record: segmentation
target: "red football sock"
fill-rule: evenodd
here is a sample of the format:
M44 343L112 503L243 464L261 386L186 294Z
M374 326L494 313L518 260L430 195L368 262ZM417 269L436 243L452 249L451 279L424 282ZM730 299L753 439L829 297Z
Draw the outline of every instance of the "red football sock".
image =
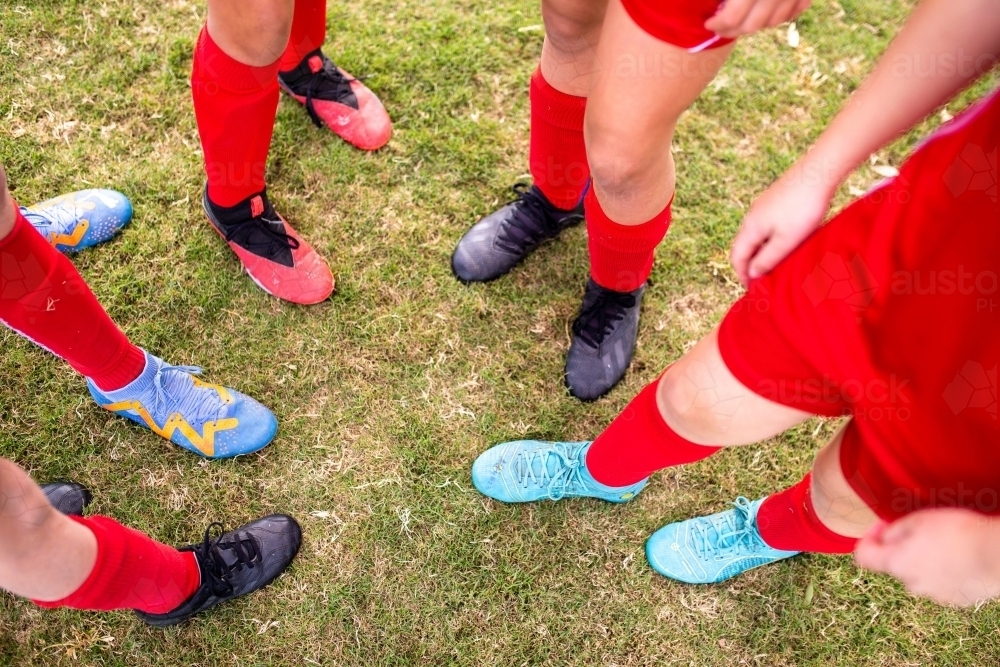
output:
M326 0L295 0L292 26L288 44L280 60L279 67L281 71L291 70L298 66L307 54L321 47L325 41L326 31Z
M213 204L224 207L233 206L265 188L265 169L279 97L277 80L278 60L264 67L254 67L240 63L225 53L212 39L207 30L202 28L195 51L191 83L194 108L203 150L209 197Z
M630 292L636 290L648 279L653 265L655 249L666 235L671 219L671 204L651 220L638 225L622 225L611 220L604 211L597 197L595 189L591 187L585 199L585 211L591 267L591 276L598 285L619 292Z
M15 224L11 233L0 241L0 320L22 335L67 361L76 371L89 378L103 391L120 389L139 376L145 367L145 356L142 350L134 346L109 317L71 262L47 242L17 210Z
M586 459L587 470L595 480L608 486L627 486L638 482L655 472L664 468L698 461L706 458L717 452L719 448L694 444L684 439L673 431L662 417L656 399L658 380L646 386L611 424L590 446Z
M583 132L586 98L566 94L552 87L544 78L539 67L531 77L530 90L530 144L529 163L535 186L539 188L552 204L563 210L570 210L577 207L590 178Z
M93 570L79 589L60 601L35 603L44 608L67 607L84 610L108 611L122 609L132 609L154 614L162 614L175 609L192 596L200 584L200 569L193 552L182 552L154 540L107 517L95 516L90 518L69 517L91 530L97 541L97 559Z
M773 548L782 550L834 554L847 554L853 552L858 540L840 535L827 528L820 520L816 513L811 496L811 474L807 474L800 483L780 493L768 497L759 508L757 515L757 525L764 542Z

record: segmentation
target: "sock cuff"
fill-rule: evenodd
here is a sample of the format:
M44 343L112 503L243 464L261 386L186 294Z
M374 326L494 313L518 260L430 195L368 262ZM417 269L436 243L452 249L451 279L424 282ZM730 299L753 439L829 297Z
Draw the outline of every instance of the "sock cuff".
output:
M205 25L200 32L197 42L193 61L192 86L213 86L237 93L248 93L266 90L277 87L277 77L280 61L280 55L269 65L257 67L241 63L228 54L214 41ZM214 92L207 89L208 94Z
M579 131L583 130L587 98L571 95L558 90L549 84L543 76L540 65L531 76L529 94L533 114L537 114L539 118L546 123L562 129Z
M663 210L650 220L638 225L623 225L612 220L604 211L597 196L595 187L591 187L585 197L585 212L587 224L588 237L610 251L620 253L642 253L649 252L661 242L667 233L672 217L672 199Z

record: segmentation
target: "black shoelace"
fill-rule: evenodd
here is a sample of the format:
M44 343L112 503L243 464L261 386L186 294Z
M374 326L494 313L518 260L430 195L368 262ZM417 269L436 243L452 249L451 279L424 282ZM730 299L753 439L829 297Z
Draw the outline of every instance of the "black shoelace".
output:
M572 327L574 334L593 347L598 347L614 327L616 323L624 319L626 312L635 306L636 298L632 293L622 293L597 287L598 297L590 304L583 307Z
M253 569L257 563L261 563L261 555L259 545L251 535L246 534L243 538L237 533L234 539L224 540L224 526L217 522L211 524L206 530L202 544L194 547L203 566L203 573L208 574L208 583L214 595L225 596L233 593L232 577L234 573L242 571L244 568ZM212 530L217 527L222 534L213 541L211 537ZM229 552L233 557L227 560L223 552Z
M507 224L502 227L496 241L497 245L503 249L514 254L520 254L535 247L543 241L559 233L559 224L550 214L545 202L524 182L515 184L511 189L518 197L507 204L520 203Z
M322 127L323 123L315 110L313 99L329 100L336 101L356 109L358 105L357 99L350 84L353 81L360 81L360 78L346 78L339 70L332 61L323 56L323 68L309 77L305 93L305 107L311 119L317 127Z
M267 253L266 258L272 259L286 250L297 250L300 246L300 241L283 231L284 225L280 219L270 219L266 213L254 218L246 218L231 224L222 225L227 243L233 241L253 252L253 247L264 247Z

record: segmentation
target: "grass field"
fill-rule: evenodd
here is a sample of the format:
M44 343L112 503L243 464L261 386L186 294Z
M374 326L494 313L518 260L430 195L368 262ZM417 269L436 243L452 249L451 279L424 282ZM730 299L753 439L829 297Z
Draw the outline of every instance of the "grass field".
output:
M508 507L484 499L471 488L468 471L475 455L496 442L515 438L584 439L592 437L662 368L712 327L739 292L727 261L727 246L751 200L804 150L860 81L902 22L913 3L872 0L820 0L797 22L802 44L792 49L783 27L742 40L728 65L681 122L676 143L679 169L675 221L647 291L636 360L622 384L603 400L586 406L566 395L560 375L570 327L588 271L584 229L546 246L510 276L486 286L463 287L452 277L447 259L469 224L508 198L507 188L527 172L527 83L543 42L538 0L355 0L330 3L327 53L379 93L396 122L393 141L376 154L363 154L315 127L287 98L280 105L269 168L269 186L276 205L331 262L339 290L327 304L305 309L278 302L255 287L205 221L199 203L203 174L187 79L204 5L194 0L14 1L0 6L0 153L18 200L25 203L81 187L114 186L135 202L135 222L119 239L74 260L108 310L136 342L174 363L204 365L207 379L239 388L269 404L282 423L277 441L261 455L209 464L96 407L69 367L6 330L0 331L0 454L28 468L37 479L74 478L96 491L96 509L171 543L194 542L214 519L233 526L264 513L286 511L302 520L307 542L292 569L268 590L168 632L148 628L128 613L47 612L0 593L0 664L171 665L994 665L1000 663L1000 607L956 611L911 598L894 580L860 571L848 558L806 556L755 571L726 585L690 588L657 577L644 563L644 538L664 523L721 508L737 495L757 497L797 481L837 423L814 420L778 439L655 476L648 490L626 507L587 501ZM897 165L919 135L918 130L877 155L877 165ZM870 164L851 177L837 203L880 178Z

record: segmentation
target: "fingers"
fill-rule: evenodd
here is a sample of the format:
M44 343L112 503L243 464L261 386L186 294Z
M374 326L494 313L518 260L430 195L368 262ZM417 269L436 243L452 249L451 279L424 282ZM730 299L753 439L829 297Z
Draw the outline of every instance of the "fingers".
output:
M861 567L870 570L881 572L888 572L894 548L883 543L870 532L859 540L855 548L854 557L857 564Z
M755 32L765 27L772 27L785 22L798 15L810 4L810 0L727 0L716 15L705 23L706 28L723 37L731 38Z
M755 0L727 0L716 14L704 24L707 29L724 37L736 36L740 33L733 32L741 25L756 3Z
M762 244L766 242L767 238L766 234L762 228L755 224L748 217L739 231L731 248L730 257L732 265L743 285L747 287L749 280L749 266L752 259Z
M773 235L758 251L751 260L747 268L747 272L749 279L753 280L769 272L798 245L798 241Z

